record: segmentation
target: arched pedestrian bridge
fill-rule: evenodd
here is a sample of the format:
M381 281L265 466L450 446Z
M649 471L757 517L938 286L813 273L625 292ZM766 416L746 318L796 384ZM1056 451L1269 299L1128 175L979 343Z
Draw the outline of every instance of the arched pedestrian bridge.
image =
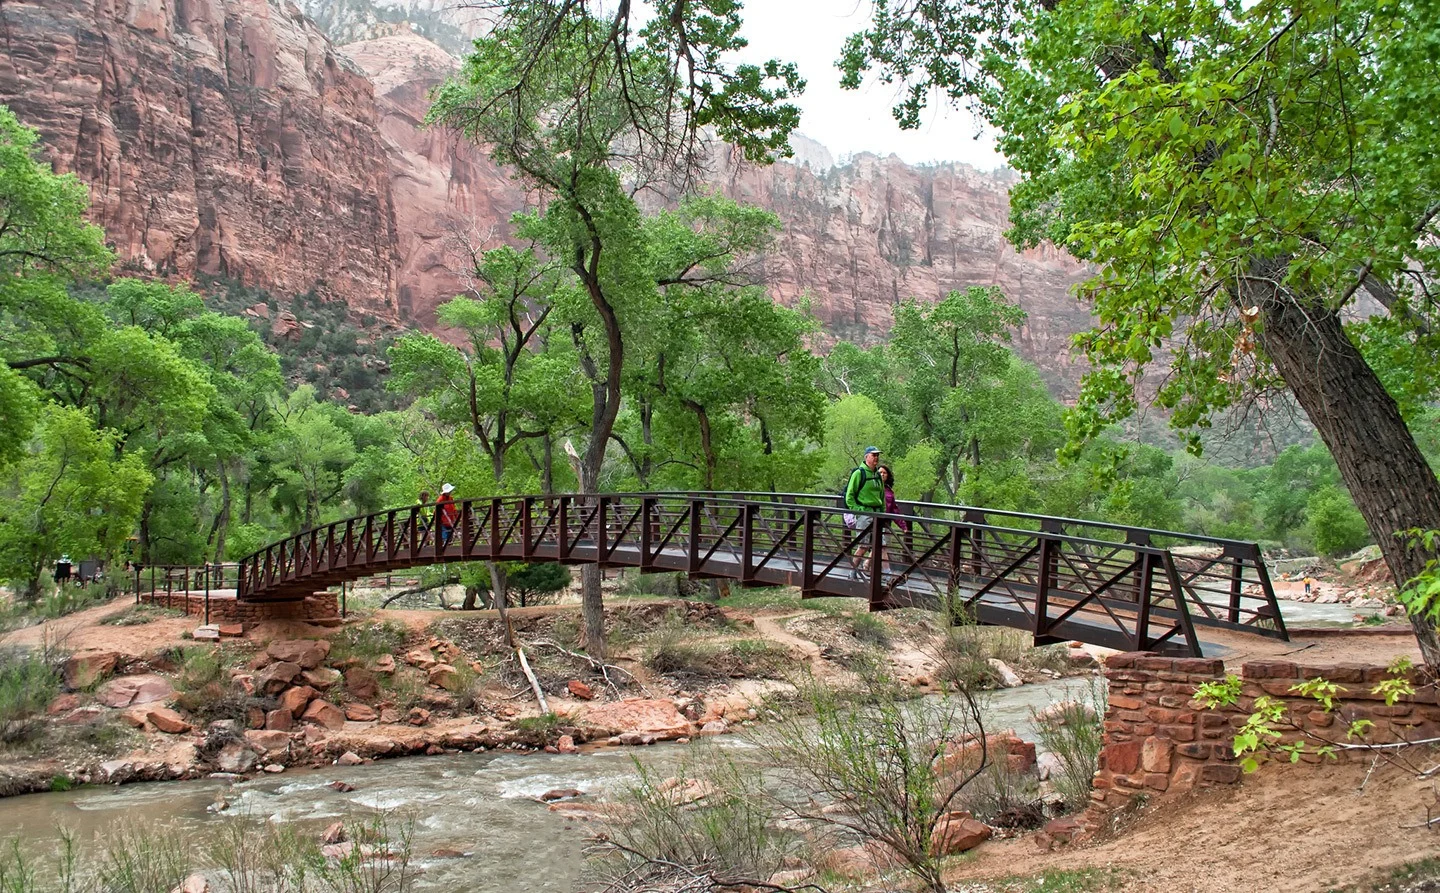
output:
M237 596L242 602L293 601L340 583L399 569L450 561L491 560L556 561L733 580L743 586L794 586L806 597L835 596L866 598L872 611L912 605L963 611L979 623L1029 630L1037 644L1073 640L1128 650L1202 656L1196 626L1222 627L1283 639L1288 638L1259 548L1251 543L1103 523L930 503L908 503L905 515L877 514L868 530L847 528L834 495L706 492L700 493L564 494L459 501L460 518L447 545L439 543L436 505L396 508L320 526L263 548L240 562Z

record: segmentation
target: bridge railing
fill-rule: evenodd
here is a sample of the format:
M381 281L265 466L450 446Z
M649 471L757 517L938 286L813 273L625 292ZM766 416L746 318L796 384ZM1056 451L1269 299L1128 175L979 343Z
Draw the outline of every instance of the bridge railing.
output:
M1185 594L1198 624L1237 628L1283 638L1287 636L1270 577L1257 543L1091 520L1048 516L943 503L903 502L903 517L916 516L1022 530L1030 529L1061 535L1071 535L1100 542L1121 542L1132 545L1161 547L1171 553L1179 576L1179 587ZM835 496L797 493L754 493L734 491L712 494L717 497L745 500L753 499L826 507L839 506Z
M1251 544L1108 524L932 504L906 505L907 514L877 514L868 530L851 529L835 498L808 494L688 493L533 496L461 500L456 528L446 538L435 506L412 506L334 522L271 545L240 562L240 597L255 600L295 598L332 584L398 567L456 560L551 560L734 579L744 585L794 585L805 595L866 596L875 609L914 603L962 608L983 621L1030 628L1038 639L1085 638L1096 629L1127 647L1168 646L1198 654L1193 623L1232 626L1281 638L1286 635L1257 549ZM1205 554L1179 557L1154 543L1161 538L1199 543ZM996 525L996 520L1026 523L1028 527Z

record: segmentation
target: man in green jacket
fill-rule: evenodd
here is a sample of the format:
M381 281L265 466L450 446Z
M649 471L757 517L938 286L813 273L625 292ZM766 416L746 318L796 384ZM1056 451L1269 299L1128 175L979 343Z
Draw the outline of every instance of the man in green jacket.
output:
M862 464L852 471L845 490L845 505L848 513L852 513L855 519L854 529L862 534L870 528L874 521L872 513L884 511L884 492L882 480L877 470L880 460L880 449L871 445L864 450ZM864 558L870 547L866 543L874 540L868 540L857 545L856 550L852 557L852 579L867 579L864 569Z

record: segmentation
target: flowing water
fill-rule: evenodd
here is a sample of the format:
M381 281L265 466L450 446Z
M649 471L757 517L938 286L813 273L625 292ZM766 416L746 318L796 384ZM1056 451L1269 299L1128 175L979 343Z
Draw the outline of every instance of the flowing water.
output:
M194 836L214 836L221 824L242 815L291 825L310 834L337 820L362 821L377 809L414 820L412 849L422 873L415 889L429 891L467 890L476 893L573 890L580 879L588 823L536 800L549 790L574 788L601 799L618 793L636 781L636 762L663 778L683 761L688 745L664 744L642 748L607 748L578 755L488 753L409 758L359 766L288 772L233 784L215 780L138 784L0 799L0 839L17 837L26 850L45 859L60 826L73 830L83 849L93 852L90 843L126 824L180 830ZM1084 692L1089 680L1068 678L989 694L986 713L988 730L1014 728L1032 740L1031 711ZM754 746L738 734L712 739L714 744L740 753ZM429 854L441 849L467 853L465 858L436 858ZM339 780L355 787L344 794L327 786ZM229 807L218 814L210 808L223 799Z

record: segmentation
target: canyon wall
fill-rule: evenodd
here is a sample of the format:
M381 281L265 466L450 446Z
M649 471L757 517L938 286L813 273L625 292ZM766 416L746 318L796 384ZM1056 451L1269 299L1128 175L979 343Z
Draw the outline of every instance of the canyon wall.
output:
M74 172L92 186L93 213L128 266L185 278L219 275L288 295L312 290L393 323L430 325L436 305L465 290L470 253L507 240L509 216L536 201L479 149L423 125L430 90L458 67L454 55L419 34L414 23L385 24L402 13L380 7L309 4L340 36L375 35L337 48L292 4L262 0L21 0L0 7L8 39L0 54L0 99L40 132L56 169ZM912 296L932 300L969 285L997 285L1031 315L1018 344L1061 394L1074 389L1068 336L1089 324L1088 312L1069 292L1085 271L1051 246L1017 254L1004 240L1011 175L952 165L912 167L893 157L862 156L836 166L823 146L801 137L794 162L760 168L718 152L709 178L712 189L776 212L784 229L761 265L765 285L787 305L805 297L830 335L868 344L888 332L895 303Z
M39 130L56 170L74 172L92 188L92 215L129 268L190 278L203 274L222 276L285 293L319 292L348 301L358 309L393 317L397 283L397 251L388 175L371 82L296 7L257 0L19 0L0 8L6 39L0 51L0 97L23 122Z

